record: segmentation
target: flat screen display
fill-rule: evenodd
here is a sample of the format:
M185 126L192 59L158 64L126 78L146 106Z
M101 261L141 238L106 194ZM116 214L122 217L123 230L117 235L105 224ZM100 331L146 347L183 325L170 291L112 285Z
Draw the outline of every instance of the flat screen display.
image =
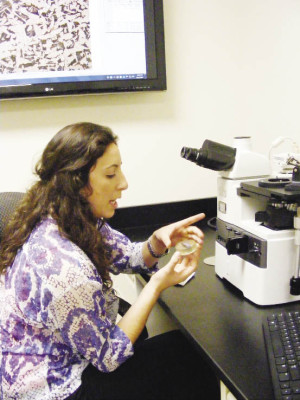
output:
M31 0L27 1L13 0L0 0L0 98L4 99L114 92L123 92L153 90L166 90L166 80L163 13L162 0Z

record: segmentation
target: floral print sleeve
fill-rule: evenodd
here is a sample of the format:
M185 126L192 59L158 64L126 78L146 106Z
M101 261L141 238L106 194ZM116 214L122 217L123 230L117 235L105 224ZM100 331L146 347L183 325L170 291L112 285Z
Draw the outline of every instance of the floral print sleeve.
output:
M83 282L73 285L53 301L50 306L49 320L57 327L62 337L64 344L68 346L75 354L79 354L103 372L109 372L114 370L133 354L133 348L129 339L119 327L109 319L106 310L106 299L103 295L102 289L97 282Z
M0 329L1 361L0 370L1 400L63 400L75 391L81 383L81 374L90 362L103 372L111 372L133 355L133 347L128 337L116 324L118 300L113 290L105 288L95 267L89 258L74 244L61 236L54 220L49 217L36 227L23 247L18 253L13 263L0 283L0 315L1 325ZM131 258L116 249L117 243L113 242L119 264L118 270L122 270L122 259L126 264L125 269L138 269L140 265L137 257ZM120 248L129 251L128 245ZM110 235L107 240L112 240Z
M103 236L104 240L107 244L110 250L110 254L112 258L112 262L110 267L110 271L114 274L125 273L143 273L152 274L156 272L158 268L157 264L150 268L145 265L142 254L142 249L143 243L139 242L131 242L128 237L112 228L106 223L100 228Z

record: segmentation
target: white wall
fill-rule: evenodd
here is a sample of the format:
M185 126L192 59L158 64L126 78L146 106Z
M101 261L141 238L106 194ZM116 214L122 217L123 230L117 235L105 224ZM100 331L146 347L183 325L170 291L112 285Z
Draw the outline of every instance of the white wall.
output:
M216 195L216 173L196 166L180 157L181 146L200 147L206 138L230 145L235 135L252 135L253 149L267 154L271 143L277 136L289 136L299 141L300 117L300 0L164 0L168 91L158 93L141 93L11 101L1 101L0 106L0 191L23 190L33 181L32 168L45 145L58 130L67 124L83 120L109 125L119 137L125 172L129 181L129 188L120 205L130 206L209 197Z

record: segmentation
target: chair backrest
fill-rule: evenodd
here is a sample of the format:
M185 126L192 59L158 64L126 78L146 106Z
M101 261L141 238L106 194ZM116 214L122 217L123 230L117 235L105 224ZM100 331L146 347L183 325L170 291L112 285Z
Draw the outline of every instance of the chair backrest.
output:
M3 192L1 193L0 194L0 242L1 240L2 234L5 226L9 219L11 215L14 211L16 207L25 194L21 192Z

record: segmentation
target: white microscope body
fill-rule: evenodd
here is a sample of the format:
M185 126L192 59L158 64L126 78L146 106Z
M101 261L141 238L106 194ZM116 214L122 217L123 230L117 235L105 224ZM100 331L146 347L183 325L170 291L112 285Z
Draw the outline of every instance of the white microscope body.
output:
M219 171L217 191L217 225L215 255L215 272L220 278L225 279L240 290L246 298L258 305L272 305L292 302L300 300L300 278L298 280L300 236L300 182L294 191L288 192L282 184L291 183L291 175L286 179L271 179L270 163L267 157L251 151L250 138L246 137L235 138L233 145L236 151L233 164L227 164L223 171L222 165L215 166L212 161L206 162L205 157L217 159L215 148L207 157L206 143L211 141L205 141L203 148L198 151L203 155L203 160L193 154L194 149L182 148L182 156L202 166ZM291 290L291 281L294 277L297 288ZM222 158L223 151L221 148L220 153Z
M249 139L235 139L234 145L237 149L235 164L231 170L221 172L218 178L217 213L217 235L215 261L215 271L218 276L225 279L242 291L244 296L256 304L261 305L273 305L300 300L300 296L290 295L290 281L294 273L296 260L295 230L289 229L273 230L256 221L256 213L266 209L269 201L268 197L256 193L252 196L242 193L238 194L238 189L247 182L256 182L270 176L269 160L260 154L251 152ZM243 244L244 237L247 244L245 249L239 249ZM257 189L258 185L254 185L253 190ZM232 251L238 254L227 254Z

